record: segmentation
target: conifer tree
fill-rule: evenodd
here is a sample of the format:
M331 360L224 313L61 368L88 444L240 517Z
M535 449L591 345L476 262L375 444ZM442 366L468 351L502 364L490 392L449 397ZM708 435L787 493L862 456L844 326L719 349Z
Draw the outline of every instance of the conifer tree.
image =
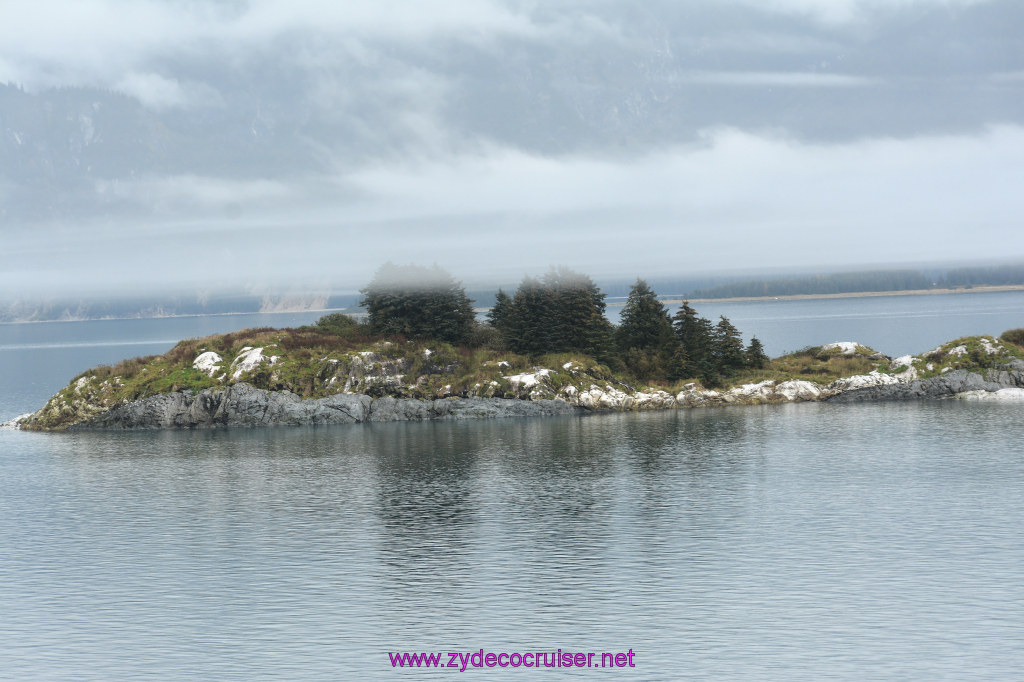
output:
M690 306L688 301L684 301L680 309L673 318L673 325L676 336L682 344L687 361L686 375L700 379L706 386L717 386L722 382L721 367L718 360L716 328L709 320L701 316Z
M605 305L604 295L588 277L564 268L550 270L541 280L525 277L512 299L506 318L507 324L504 333L507 345L515 352L537 356L545 353L579 351L593 356L605 363L612 355L611 325L604 316Z
M555 326L554 352L580 351L605 362L613 355L612 327L604 314L606 309L605 296L589 277L564 268L550 271L545 277L545 283L552 289L559 318Z
M747 366L754 369L763 369L767 364L769 359L765 352L762 344L759 339L755 335L751 340L745 352Z
M525 277L512 298L512 303L505 317L506 323L504 332L506 343L513 352L531 355L537 355L548 352L553 343L553 328L556 322L555 302L550 293L539 280L529 277Z
M682 344L677 341L674 349L668 360L665 372L667 379L672 382L678 381L690 376L689 370L691 363Z
M616 339L619 352L629 370L638 378L645 380L657 378L679 379L686 368L680 363L685 361L685 352L680 355L681 345L673 331L671 319L664 305L657 299L657 295L644 280L638 279L631 289L629 296L620 316L620 323L616 331Z
M512 310L512 299L509 295L499 288L495 298L495 303L486 316L489 323L500 332L504 332L507 328L509 323Z
M721 375L729 376L745 366L747 358L740 333L734 325L725 316L721 316L715 328L713 347L716 368Z
M650 349L659 348L666 342L666 332L672 333L671 320L665 307L657 298L656 294L643 279L638 279L631 289L626 303L622 311L616 335L619 348L624 351L630 348Z
M411 338L440 340L451 343L465 343L474 328L474 315L472 303L459 283L448 273L436 265L430 268L413 265L399 266L389 262L379 268L371 282L359 292L364 295L359 305L366 307L371 332L377 334L399 334Z

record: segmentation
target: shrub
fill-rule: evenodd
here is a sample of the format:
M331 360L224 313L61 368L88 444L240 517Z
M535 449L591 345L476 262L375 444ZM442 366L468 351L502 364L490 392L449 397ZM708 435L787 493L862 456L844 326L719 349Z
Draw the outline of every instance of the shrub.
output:
M650 381L656 378L664 378L665 370L660 353L656 350L643 349L633 347L620 354L627 370L634 378L644 382Z
M164 355L168 362L172 364L187 364L191 365L194 359L199 353L194 340L185 340L180 342ZM154 358L150 357L143 360L143 362L148 362Z
M1000 339L1005 342L1011 343L1015 345L1024 347L1024 328L1015 328L1004 332L1001 334Z
M315 323L315 328L319 331L335 334L343 335L347 335L357 330L360 325L359 321L354 317L343 313L333 313L321 317Z
M507 350L507 345L501 333L494 326L477 323L469 338L469 345L474 348L483 348L489 350L498 351Z

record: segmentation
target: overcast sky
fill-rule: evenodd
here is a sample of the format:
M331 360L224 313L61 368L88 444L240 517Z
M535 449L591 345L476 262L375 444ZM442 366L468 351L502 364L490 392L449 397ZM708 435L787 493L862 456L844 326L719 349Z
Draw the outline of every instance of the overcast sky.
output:
M512 281L562 263L599 277L672 275L740 268L830 269L851 265L1024 259L1024 4L1017 0L613 0L281 1L37 0L0 5L0 185L3 240L0 289L17 294L239 286L281 288L358 288L384 260L440 265L467 282Z

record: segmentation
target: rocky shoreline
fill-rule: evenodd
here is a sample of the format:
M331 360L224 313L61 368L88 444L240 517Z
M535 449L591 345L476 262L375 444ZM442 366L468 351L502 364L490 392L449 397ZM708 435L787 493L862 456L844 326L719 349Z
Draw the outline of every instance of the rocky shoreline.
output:
M200 392L185 391L154 396L122 405L70 427L74 429L145 429L323 425L374 422L545 416L574 413L581 410L559 400L524 401L488 398L458 398L427 400L387 397L374 398L364 394L342 394L316 399L305 399L286 391L267 391L239 382L223 390L207 389Z
M744 385L725 391L702 390L691 384L675 395L663 391L626 393L609 385L554 398L444 398L429 400L345 394L306 400L288 391L266 391L241 382L222 389L188 390L148 397L113 407L70 426L69 430L128 430L320 425L399 421L478 419L566 415L602 411L636 411L734 405L776 404L790 402L868 402L951 399L1024 401L1024 361L1016 360L1004 368L983 373L957 370L933 378L921 379L874 373L841 379L824 386L807 381L765 382ZM8 423L8 427L31 428L33 414Z
M674 393L655 388L637 389L574 362L566 362L559 370L535 367L533 371L499 377L507 384L501 395L494 395L500 382L477 383L472 392L455 393L447 384L434 394L422 397L402 396L401 365L370 351L352 355L346 368L336 369L343 361L327 359L322 364L334 374L321 378L325 387L337 386L335 394L305 398L290 390L271 390L254 386L246 379L263 366L276 367L279 357L262 354L262 348L244 347L230 367L234 374L223 386L166 391L134 400L115 399L119 378L85 373L33 414L25 415L0 426L30 430L130 430L345 424L373 422L525 417L579 414L598 411L634 411L801 402L867 402L952 399L1024 401L1024 360L1010 353L995 339L983 337L964 343L952 342L920 356L888 358L850 341L822 347L823 352L852 357L860 353L877 366L874 370L821 383L800 379L766 380L713 391L690 382ZM207 350L190 361L195 370L211 376L222 369L223 358Z

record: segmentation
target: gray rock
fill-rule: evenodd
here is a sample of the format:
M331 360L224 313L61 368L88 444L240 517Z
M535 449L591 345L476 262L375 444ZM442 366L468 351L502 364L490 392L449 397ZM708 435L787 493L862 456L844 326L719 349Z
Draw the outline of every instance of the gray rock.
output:
M154 396L121 405L69 428L76 429L144 429L335 424L342 424L372 421L412 421L438 419L494 418L572 414L586 411L559 400L543 400L531 401L488 398L419 400L384 397L375 400L366 395L340 394L318 399L304 400L288 391L266 391L241 382L224 389L207 389L197 393L186 391Z
M610 388L605 392L595 386L588 392L580 393L575 404L560 399L444 398L426 400L341 393L323 398L306 400L288 391L265 391L244 383L197 392L183 391L145 398L100 412L86 411L73 429L140 429L240 427L292 425L342 424L372 422L523 417L581 413L597 409L627 410L640 409L638 400L650 398L650 409L735 403L752 404L785 400L827 400L831 402L854 402L941 399L977 392L993 393L1005 388L1024 388L1024 362L1016 360L984 372L957 370L926 379L897 380L875 383L860 381L834 382L827 387L807 384L808 389L796 393L789 389L808 382L786 382L776 387L772 382L741 387L726 394L689 388L676 396L664 395L668 400L654 400L658 395L637 393L632 395ZM601 399L584 400L595 391ZM25 423L21 417L11 427Z
M920 379L909 382L881 385L845 391L826 398L830 402L866 402L904 400L939 399L952 397L958 394L973 391L994 392L1004 388L1024 386L1024 373L1021 369L989 370L985 376L965 370L955 370L946 374L926 379Z

